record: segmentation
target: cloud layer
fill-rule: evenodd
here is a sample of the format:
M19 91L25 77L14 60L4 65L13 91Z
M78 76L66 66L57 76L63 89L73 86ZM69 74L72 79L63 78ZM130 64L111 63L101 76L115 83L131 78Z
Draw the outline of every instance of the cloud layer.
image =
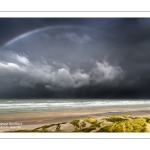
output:
M48 18L24 19L12 19L14 18L6 20L4 19L0 19L1 26L0 31L0 43L7 43L0 51L0 98L5 92L5 96L11 97L16 96L29 97L43 97L46 95L53 98L58 96L62 97L81 98L105 98L109 97L114 98L150 98L149 88L150 78L150 49L150 35L148 34L150 31L150 18L74 18L62 19L58 18L53 19ZM41 30L39 29L48 26L49 30ZM27 31L38 29L36 33L29 32ZM31 25L30 27L25 23L26 21ZM14 28L19 29L20 26L20 30L14 30ZM14 39L15 39L9 42L9 39ZM27 33L24 37L23 33ZM21 38L17 35L22 35ZM71 26L66 26L70 24Z
M15 85L33 88L37 83L41 83L44 84L46 89L53 90L58 90L66 88L76 88L93 84L102 84L107 82L118 81L118 79L123 77L123 70L118 66L111 66L108 62L104 61L100 63L100 62L96 61L92 68L91 68L89 72L85 72L84 69L80 68L75 70L71 70L66 64L58 62L53 60L51 64L46 64L40 63L36 64L36 63L30 61L27 57L16 54L12 52L11 51L9 55L7 51L7 55L3 52L3 56L9 56L9 57L10 62L4 61L4 60L0 62L0 80L3 80L3 83L8 82L9 80L10 86L14 87L13 86ZM53 65L57 66L58 67L54 67ZM3 88L5 85L3 84Z

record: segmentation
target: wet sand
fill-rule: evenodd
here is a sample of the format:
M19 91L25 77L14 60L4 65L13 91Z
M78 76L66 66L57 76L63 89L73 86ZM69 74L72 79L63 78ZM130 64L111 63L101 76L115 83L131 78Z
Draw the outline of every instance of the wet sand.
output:
M67 122L77 118L94 117L99 118L108 116L121 115L128 114L132 116L150 117L150 110L148 110L145 108L110 108L108 109L102 109L84 110L68 111L50 112L37 112L19 113L14 113L0 114L0 132L13 130L32 129L45 125L55 123L63 122Z

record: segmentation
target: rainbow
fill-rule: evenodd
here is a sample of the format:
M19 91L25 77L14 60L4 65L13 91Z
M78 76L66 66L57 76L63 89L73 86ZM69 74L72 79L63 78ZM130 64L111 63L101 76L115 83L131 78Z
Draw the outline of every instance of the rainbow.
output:
M85 27L83 27L79 26L81 27L75 26L67 26L63 25L65 26L52 26L54 27L51 26L38 29L33 30L26 33L24 33L16 37L4 44L1 48L1 49L5 48L10 45L22 39L27 37L36 33L39 33L43 31L57 29L62 28L66 29L71 28L76 28L83 29L81 28L85 29L92 30L92 29Z

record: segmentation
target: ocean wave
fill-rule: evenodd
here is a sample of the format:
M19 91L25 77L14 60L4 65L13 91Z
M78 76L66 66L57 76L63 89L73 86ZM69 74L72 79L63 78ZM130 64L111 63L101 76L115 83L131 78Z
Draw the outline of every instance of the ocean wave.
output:
M70 102L66 101L53 101L39 102L33 101L35 102L23 102L17 103L14 101L10 103L4 103L4 102L0 104L0 109L4 109L17 108L45 108L43 109L47 108L52 109L57 108L55 109L64 108L84 108L95 107L118 106L128 106L149 105L150 107L150 101L128 101L130 100L122 101L107 101L109 100L103 101L98 100L94 101L89 101L85 100L87 101L74 101Z

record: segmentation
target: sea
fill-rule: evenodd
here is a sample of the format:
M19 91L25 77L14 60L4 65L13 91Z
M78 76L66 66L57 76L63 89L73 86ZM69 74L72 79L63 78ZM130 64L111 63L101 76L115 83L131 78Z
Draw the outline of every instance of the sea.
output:
M8 113L27 112L46 112L55 111L74 110L94 109L111 108L136 108L150 110L150 100L136 99L95 99L0 99L0 113Z

